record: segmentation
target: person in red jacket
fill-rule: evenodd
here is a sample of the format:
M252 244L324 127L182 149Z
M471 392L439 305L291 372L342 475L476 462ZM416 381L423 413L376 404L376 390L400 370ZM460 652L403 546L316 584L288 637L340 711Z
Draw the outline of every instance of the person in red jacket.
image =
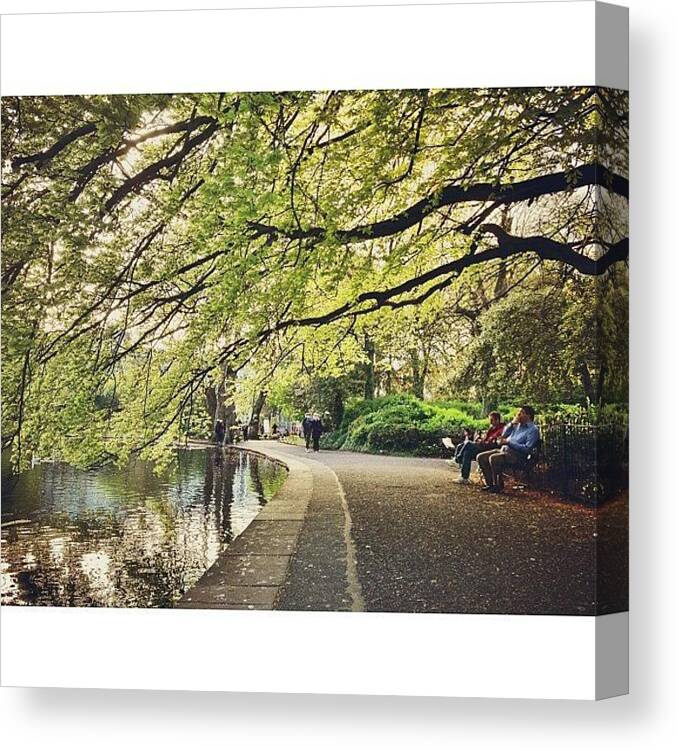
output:
M498 411L493 411L488 415L490 423L488 430L474 441L470 441L464 444L455 460L461 464L461 476L454 481L459 484L466 484L470 482L469 476L472 462L479 453L491 450L499 447L499 441L501 437L505 426Z

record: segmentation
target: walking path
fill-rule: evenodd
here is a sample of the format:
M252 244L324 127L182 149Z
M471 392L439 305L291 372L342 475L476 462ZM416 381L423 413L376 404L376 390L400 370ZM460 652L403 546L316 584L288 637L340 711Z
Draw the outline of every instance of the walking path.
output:
M627 568L625 522L626 502L609 503L598 511L537 496L511 493L501 496L483 494L477 486L453 485L454 473L443 460L390 457L335 451L306 454L303 448L270 441L256 441L244 446L287 464L291 472L283 488L217 562L184 597L178 606L304 610L534 614L594 614L627 609L627 596L624 582ZM615 571L603 581L597 576L598 560L604 556L599 568Z

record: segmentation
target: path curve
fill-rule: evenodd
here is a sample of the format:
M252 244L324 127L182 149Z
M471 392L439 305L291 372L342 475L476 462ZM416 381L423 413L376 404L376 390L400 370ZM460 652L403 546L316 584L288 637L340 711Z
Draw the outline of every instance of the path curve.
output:
M328 467L305 456L284 450L285 446L274 441L254 441L233 448L265 456L286 466L289 475L282 487L241 534L224 551L215 562L183 596L175 606L179 608L266 609L361 611L365 608L357 572L356 555L351 534L352 523L342 488L334 472Z
M212 606L221 586L222 606L300 610L533 614L588 615L622 611L629 607L624 573L627 569L626 500L616 501L596 510L528 493L511 492L499 497L481 492L477 486L454 485L455 473L440 459L405 458L337 451L306 454L302 447L260 440L243 446L286 464L291 472L282 489L182 601L181 606ZM234 581L242 584L247 601L235 602ZM597 573L601 555L610 574L602 581ZM245 553L247 561L226 560Z

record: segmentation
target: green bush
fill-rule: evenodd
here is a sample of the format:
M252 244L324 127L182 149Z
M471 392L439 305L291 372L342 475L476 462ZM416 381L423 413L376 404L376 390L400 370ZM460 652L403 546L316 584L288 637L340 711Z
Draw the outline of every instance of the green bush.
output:
M488 425L487 417L481 417L482 407L480 403L452 400L448 401L426 402L406 393L367 400L352 400L347 403L342 422L336 430L322 436L322 447L329 449L339 449L363 452L423 456L442 456L445 452L442 445L442 437L450 437L456 441L462 438L464 428L483 431ZM545 425L563 422L573 424L615 424L626 423L627 406L612 404L599 408L565 404L535 404L538 424ZM503 403L497 407L505 421L510 421L520 404Z
M456 400L439 400L431 403L432 406L442 409L452 409L476 419L481 419L483 416L483 407L480 402L476 402Z
M466 402L454 402L427 403L410 395L403 394L364 401L352 402L347 405L342 423L338 430L323 436L323 447L377 453L403 454L423 456L443 456L442 438L450 436L457 440L462 436L464 428L481 429L486 426L488 420L478 418L480 404L468 404L473 408L465 411Z

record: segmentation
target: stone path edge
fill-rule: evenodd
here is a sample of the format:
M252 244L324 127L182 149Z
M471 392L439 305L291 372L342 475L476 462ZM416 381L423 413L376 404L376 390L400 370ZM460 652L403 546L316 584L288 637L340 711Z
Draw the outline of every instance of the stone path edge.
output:
M276 602L295 550L312 495L312 470L307 464L287 455L277 454L274 449L258 450L254 446L229 446L229 450L240 450L264 457L286 467L288 474L285 482L242 533L222 552L214 563L175 604L174 608L191 609L235 609L268 610L275 609Z

